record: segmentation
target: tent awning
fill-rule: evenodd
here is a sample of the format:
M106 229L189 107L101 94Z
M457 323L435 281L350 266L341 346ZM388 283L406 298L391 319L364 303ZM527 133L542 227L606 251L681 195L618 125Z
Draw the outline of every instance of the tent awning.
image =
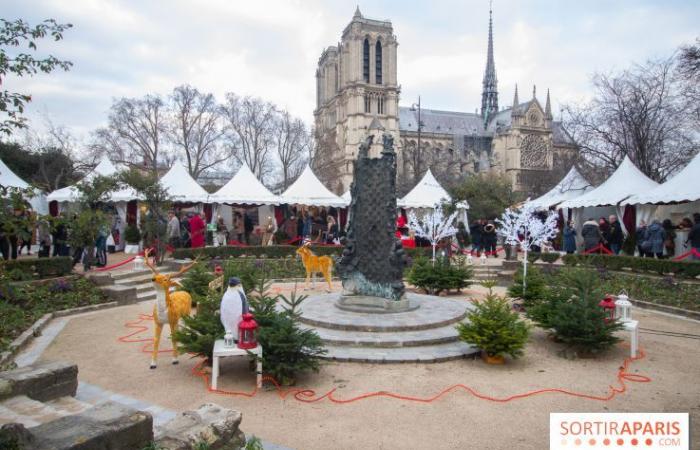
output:
M637 168L627 156L623 161L617 169L606 181L596 188L580 196L573 199L567 200L559 204L557 208L574 208L617 205L624 200L633 195L653 189L659 184L650 179Z
M334 194L320 182L308 165L299 177L280 197L281 203L306 205L311 206L339 207L345 207L348 203L340 197Z
M177 202L210 203L208 192L198 184L183 165L177 161L171 168L160 180L162 187L166 189L169 195L173 201Z
M104 157L93 170L84 177L80 182L75 185L62 188L51 192L47 197L47 201L68 202L76 202L80 194L77 188L77 184L90 181L97 176L113 176L118 174L118 170L108 158ZM110 196L110 201L115 202L136 200L140 198L138 193L133 188L124 188L111 193Z
M257 205L255 204L278 205L281 201L279 197L268 190L257 178L250 169L247 164L244 163L235 175L220 189L209 197L209 201L215 203L244 204Z
M419 183L407 194L396 202L399 207L410 209L429 208L434 208L436 204L443 202L451 202L451 197L435 178L430 169L426 173ZM456 205L461 209L469 209L468 202L464 201Z
M692 202L700 199L700 154L698 154L687 164L685 168L668 181L649 191L637 193L621 203L625 205L646 204L663 204Z
M579 172L575 167L572 167L565 177L553 188L543 195L529 202L535 209L546 210L557 205L562 202L579 197L584 194L593 190L594 188Z

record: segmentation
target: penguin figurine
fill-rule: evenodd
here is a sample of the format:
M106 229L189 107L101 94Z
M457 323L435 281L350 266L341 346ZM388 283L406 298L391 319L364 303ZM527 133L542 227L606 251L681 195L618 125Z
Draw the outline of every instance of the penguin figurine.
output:
M228 283L228 287L222 299L220 309L220 319L225 329L226 335L233 336L234 341L238 341L238 325L241 320L242 315L249 312L249 305L243 287L239 278L235 277L231 277Z

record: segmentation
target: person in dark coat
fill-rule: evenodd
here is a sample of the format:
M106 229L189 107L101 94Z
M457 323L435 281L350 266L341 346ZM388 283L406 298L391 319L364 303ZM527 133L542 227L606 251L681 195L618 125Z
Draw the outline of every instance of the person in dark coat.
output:
M479 255L482 247L482 226L479 220L473 222L470 226L470 232L472 243L472 251Z
M700 213L693 214L694 224L689 233L687 241L695 252L692 259L696 260L700 260Z
M482 233L482 243L486 256L491 255L495 258L499 257L498 256L496 251L497 237L496 228L493 222L489 221L484 227Z
M610 250L616 255L620 253L622 245L624 239L624 235L622 231L621 225L616 215L611 215L609 218L609 228L608 235L607 239Z
M596 247L602 242L603 238L599 225L594 219L590 218L583 225L582 231L582 235L584 242L584 247L586 251L590 251Z
M460 252L464 251L469 244L470 238L469 234L464 223L460 221L457 228L457 232L455 236L459 247L460 248Z
M641 244L644 242L644 237L646 232L647 226L646 222L643 220L641 220L638 227L636 229L635 234L635 238L638 252L640 257L644 257L647 256Z
M663 258L664 241L666 240L666 232L658 219L655 219L647 228L642 245L643 248L648 255L652 254L658 258Z
M601 243L607 248L609 248L610 228L608 221L605 217L601 217L598 222L600 234L602 238Z
M675 228L670 219L666 219L662 222L662 226L666 233L666 238L664 243L664 247L666 251L666 257L670 258L675 255L675 240L677 235L675 229Z
M572 254L576 252L577 245L576 244L576 239L577 233L574 227L574 223L570 219L567 223L563 231L563 247L564 251L568 254Z

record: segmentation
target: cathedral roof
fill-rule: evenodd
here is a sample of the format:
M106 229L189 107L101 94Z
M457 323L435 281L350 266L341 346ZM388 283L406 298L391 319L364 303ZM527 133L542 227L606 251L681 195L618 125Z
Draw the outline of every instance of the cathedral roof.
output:
M471 134L483 135L484 133L482 118L478 114L461 112L434 110L421 108L421 121L423 125L421 131L427 133L440 133L458 135L473 135ZM399 131L414 132L418 132L418 111L407 107L399 107Z

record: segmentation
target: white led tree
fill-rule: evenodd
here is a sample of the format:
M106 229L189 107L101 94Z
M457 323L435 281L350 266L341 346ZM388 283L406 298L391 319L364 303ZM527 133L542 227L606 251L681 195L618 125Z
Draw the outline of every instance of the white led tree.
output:
M419 220L413 210L408 213L408 227L414 231L416 235L431 242L432 248L433 262L435 261L436 253L436 248L440 240L446 238L454 236L458 230L452 225L458 214L458 210L445 219L442 206L438 203L432 210L427 213Z
M506 209L501 218L495 221L500 225L496 232L504 238L504 242L513 246L513 247L520 246L524 253L523 264L523 294L527 286L526 278L527 274L528 253L533 246L541 246L548 241L557 235L557 215L550 211L544 220L536 215L536 211L535 207L529 205L529 199L520 209Z

